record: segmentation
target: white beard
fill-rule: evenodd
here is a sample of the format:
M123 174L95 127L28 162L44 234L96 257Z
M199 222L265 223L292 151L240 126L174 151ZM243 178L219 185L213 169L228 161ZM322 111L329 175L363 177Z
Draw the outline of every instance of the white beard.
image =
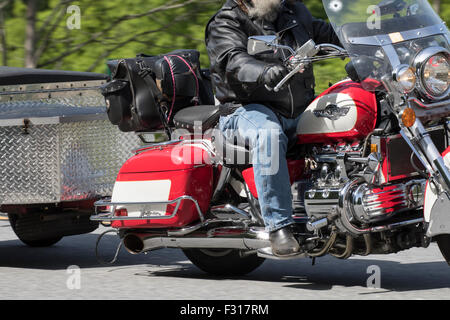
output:
M248 8L249 16L252 18L262 18L272 22L276 20L280 9L282 0L252 0L253 7L249 6Z

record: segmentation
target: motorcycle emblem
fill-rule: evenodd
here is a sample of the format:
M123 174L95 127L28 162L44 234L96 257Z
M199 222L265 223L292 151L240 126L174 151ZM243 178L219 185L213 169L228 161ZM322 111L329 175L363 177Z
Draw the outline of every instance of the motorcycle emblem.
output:
M338 107L338 106L334 104L330 104L324 109L312 111L316 117L323 117L327 118L331 120L337 120L342 117L348 114L348 113L350 109L349 107Z

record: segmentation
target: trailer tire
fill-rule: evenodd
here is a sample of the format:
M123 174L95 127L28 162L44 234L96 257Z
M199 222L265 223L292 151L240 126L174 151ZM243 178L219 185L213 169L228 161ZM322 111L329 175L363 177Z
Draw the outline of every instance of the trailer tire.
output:
M18 238L25 244L31 247L48 247L53 245L60 241L63 237L50 238L46 239L36 240L25 240Z
M250 273L259 267L264 261L264 259L259 257L255 254L242 255L240 250L230 249L184 249L183 251L187 258L196 266L204 272L217 276L241 276Z
M9 221L12 228L14 232L19 239L21 241L25 244L31 247L48 247L53 245L60 241L64 237L62 236L47 237L43 234L42 237L34 236L33 239L27 238L27 234L23 233L23 229L16 228L19 217L15 214L8 214Z

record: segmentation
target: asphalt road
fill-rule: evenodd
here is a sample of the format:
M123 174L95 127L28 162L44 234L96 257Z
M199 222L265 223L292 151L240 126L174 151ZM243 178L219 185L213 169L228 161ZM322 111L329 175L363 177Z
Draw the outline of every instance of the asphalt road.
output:
M312 267L310 258L285 261L267 261L258 269L245 277L226 279L213 277L205 274L190 263L180 250L168 249L153 252L146 255L130 255L123 248L119 255L117 263L111 266L105 266L98 263L95 256L95 245L98 235L106 229L102 227L93 233L65 238L53 247L45 248L29 248L16 239L7 221L0 221L0 299L190 299L199 300L214 299L239 300L260 299L264 300L283 299L450 299L450 267L444 262L436 245L432 244L428 249L419 248L396 254L384 256L356 257L343 261L331 257L317 258L316 265ZM107 235L100 248L105 258L113 255L117 240L114 235ZM374 265L379 267L380 281L380 288L367 288L367 280L373 274L367 269ZM78 266L79 269L66 269L70 266Z

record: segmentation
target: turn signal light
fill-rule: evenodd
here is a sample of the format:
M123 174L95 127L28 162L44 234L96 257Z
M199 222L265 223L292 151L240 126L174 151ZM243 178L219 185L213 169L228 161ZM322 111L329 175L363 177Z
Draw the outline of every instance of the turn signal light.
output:
M414 110L411 108L406 108L403 112L401 117L403 125L404 125L409 128L409 127L413 126L416 120L416 116Z
M377 153L378 151L378 145L376 144L372 144L370 145L371 149L371 153Z

